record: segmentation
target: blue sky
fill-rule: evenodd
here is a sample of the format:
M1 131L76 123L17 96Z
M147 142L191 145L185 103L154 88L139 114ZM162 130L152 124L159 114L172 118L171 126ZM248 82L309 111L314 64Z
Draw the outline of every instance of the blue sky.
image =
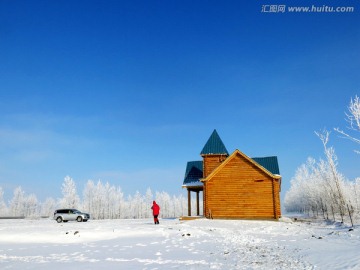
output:
M200 159L199 153L214 129L218 132L229 152L239 149L250 157L277 155L283 182L282 197L286 192L295 170L311 156L317 159L322 157L322 145L313 132L324 128L345 127L344 113L351 97L359 95L360 47L360 1L247 1L20 1L0 0L0 186L4 189L6 198L10 198L15 187L21 186L27 194L35 193L40 200L61 197L61 185L65 176L69 175L76 181L80 194L87 180L100 180L121 187L127 195L151 189L176 194L184 192L181 187L187 161ZM357 145L338 137L333 131L331 141L339 157L339 170L350 179L360 176L358 168L360 157L352 151ZM351 13L261 13L263 4L353 6L356 10Z

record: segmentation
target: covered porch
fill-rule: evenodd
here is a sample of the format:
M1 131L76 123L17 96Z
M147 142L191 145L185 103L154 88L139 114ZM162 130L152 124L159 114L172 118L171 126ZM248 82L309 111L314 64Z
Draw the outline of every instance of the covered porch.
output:
M187 217L192 217L192 193L195 193L196 199L196 216L199 217L201 213L202 212L203 214L203 197L201 199L201 203L200 200L200 196L203 196L203 188L203 184L200 180L203 176L203 162L201 161L192 161L187 163L187 167L186 169L184 181L182 187L187 189L188 209ZM200 207L200 203L202 204L202 209ZM200 195L200 191L201 193L202 195ZM185 219L185 217L182 218ZM201 212L200 209L202 210Z
M202 186L197 186L195 187L187 187L188 205L188 215L190 218L192 211L192 202L191 204L192 199L191 192L195 192L196 196L196 215L199 216L200 216L200 192L204 191Z

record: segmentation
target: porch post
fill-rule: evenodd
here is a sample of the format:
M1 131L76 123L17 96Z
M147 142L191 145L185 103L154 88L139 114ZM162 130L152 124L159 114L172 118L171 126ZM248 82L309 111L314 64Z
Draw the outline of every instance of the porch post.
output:
M201 215L200 214L199 203L199 191L196 191L196 195L197 205L197 216Z
M188 216L191 216L191 194L189 188L188 191Z

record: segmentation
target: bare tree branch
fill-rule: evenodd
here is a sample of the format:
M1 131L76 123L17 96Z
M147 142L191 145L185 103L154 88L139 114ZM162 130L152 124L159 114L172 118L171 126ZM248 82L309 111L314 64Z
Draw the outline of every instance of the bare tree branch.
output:
M348 128L351 130L356 131L360 131L360 100L358 96L355 96L355 99L351 98L350 103L348 107L348 112L345 113L346 117L346 119L345 119L349 124ZM342 135L342 138L348 139L358 144L360 144L360 139L358 139L351 135L343 131L342 129L338 128L334 128L335 131ZM359 154L360 154L360 151L356 150L353 151ZM321 137L317 134L320 138L321 140Z
M345 138L355 142L359 144L360 144L360 139L355 138L346 133L342 130L341 130L338 128L335 128L333 129L342 135L344 136L341 138Z
M356 130L360 130L360 100L358 96L355 96L354 101L352 98L351 100L348 109L350 113L351 114L347 115L347 116L351 124L350 123L351 127L352 128Z

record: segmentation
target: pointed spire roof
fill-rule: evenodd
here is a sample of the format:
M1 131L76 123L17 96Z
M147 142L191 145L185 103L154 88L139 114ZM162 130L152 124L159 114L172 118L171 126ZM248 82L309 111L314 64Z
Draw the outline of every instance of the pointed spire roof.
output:
M203 148L200 154L203 155L220 154L229 155L229 154L224 144L218 134L215 128L214 130L207 142Z

